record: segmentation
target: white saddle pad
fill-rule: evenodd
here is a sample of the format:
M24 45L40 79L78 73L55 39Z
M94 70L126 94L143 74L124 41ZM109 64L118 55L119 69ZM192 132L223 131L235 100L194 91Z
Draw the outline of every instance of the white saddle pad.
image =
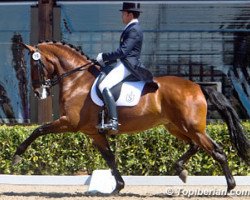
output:
M145 82L143 81L138 81L134 82L124 82L121 88L120 96L119 97L116 102L116 105L119 106L133 106L137 105L140 99L141 95L141 93L145 84ZM104 104L102 100L98 97L96 90L96 85L98 78L97 78L94 83L91 89L91 98L93 102L99 106L103 106Z

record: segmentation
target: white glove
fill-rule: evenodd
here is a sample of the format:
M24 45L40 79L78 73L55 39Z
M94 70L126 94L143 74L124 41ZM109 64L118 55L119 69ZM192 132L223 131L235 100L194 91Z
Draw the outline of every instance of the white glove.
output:
M99 53L96 58L97 62L103 67L106 65L104 64L102 54L104 53Z

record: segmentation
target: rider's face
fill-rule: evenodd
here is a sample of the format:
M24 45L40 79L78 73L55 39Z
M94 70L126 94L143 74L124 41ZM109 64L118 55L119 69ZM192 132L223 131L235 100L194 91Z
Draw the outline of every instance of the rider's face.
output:
M127 11L122 11L122 20L124 24L128 24L133 18L133 14L131 13L125 12Z

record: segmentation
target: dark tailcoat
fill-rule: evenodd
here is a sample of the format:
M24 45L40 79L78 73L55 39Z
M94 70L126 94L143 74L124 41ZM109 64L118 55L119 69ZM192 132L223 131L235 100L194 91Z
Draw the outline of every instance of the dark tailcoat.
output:
M144 67L140 61L141 47L142 49L143 34L141 29L139 23L131 23L122 33L120 39L120 44L119 48L115 51L110 53L103 53L103 60L105 63L115 61L119 58L124 65L137 79L142 80L148 82L152 82L153 77L150 71L149 71Z

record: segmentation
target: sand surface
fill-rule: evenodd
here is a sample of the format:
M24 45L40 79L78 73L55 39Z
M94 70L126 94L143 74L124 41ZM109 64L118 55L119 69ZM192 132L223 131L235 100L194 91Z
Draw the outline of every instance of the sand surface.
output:
M52 200L106 200L137 200L141 199L146 200L153 199L151 200L174 199L187 199L187 197L194 199L203 199L207 200L209 197L209 200L222 199L228 199L245 200L250 199L250 186L239 186L235 188L229 196L224 196L225 190L226 190L225 186L169 186L125 186L125 189L122 190L119 195L115 195L110 196L98 194L88 194L88 186L56 186L34 185L6 185L0 184L0 200L43 200L47 199Z

